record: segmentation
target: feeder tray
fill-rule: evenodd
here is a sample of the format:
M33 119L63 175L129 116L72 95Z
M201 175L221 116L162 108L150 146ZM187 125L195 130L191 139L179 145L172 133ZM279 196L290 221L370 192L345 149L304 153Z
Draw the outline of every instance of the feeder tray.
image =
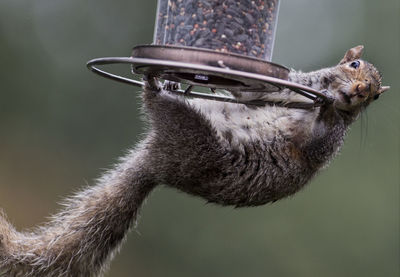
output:
M288 81L288 75L289 71L286 67L259 59L237 54L217 52L212 50L195 48L159 45L145 45L134 47L131 57L114 57L93 59L87 63L87 67L93 72L110 79L136 86L142 87L144 83L136 80L116 75L98 68L99 65L118 64L131 64L132 73L148 77L153 77L190 85L186 90L173 90L174 93L192 97L228 102L262 106L269 103L264 101L241 101L232 97L214 94L215 89L219 89L252 92L278 92L285 88L292 90L312 100L312 103L308 102L283 104L274 102L273 104L296 108L312 108L330 102L329 98L321 92L300 84ZM210 87L211 93L192 92L193 86Z

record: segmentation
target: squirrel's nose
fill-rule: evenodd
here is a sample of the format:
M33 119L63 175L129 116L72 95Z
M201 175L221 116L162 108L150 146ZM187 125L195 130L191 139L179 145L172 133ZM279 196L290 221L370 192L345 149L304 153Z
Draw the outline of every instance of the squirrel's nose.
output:
M370 84L368 83L360 83L356 85L356 91L360 93L361 92L362 92L366 91L370 89Z
M368 96L371 86L370 82L357 82L353 87L353 93L355 93L351 96L357 96L361 98Z
M352 92L350 97L354 97L356 96L360 98L364 98L368 96L370 88L370 83L362 82L356 82L352 87Z

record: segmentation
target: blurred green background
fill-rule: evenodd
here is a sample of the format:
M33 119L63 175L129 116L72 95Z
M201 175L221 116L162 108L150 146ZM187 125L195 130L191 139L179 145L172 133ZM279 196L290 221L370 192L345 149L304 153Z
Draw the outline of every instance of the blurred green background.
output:
M384 74L384 85L391 85L392 89L369 108L352 128L341 155L305 189L293 197L270 205L246 209L221 208L170 189L160 188L153 193L144 207L138 228L131 233L121 252L115 259L107 276L123 277L136 276L399 276L399 267L400 99L400 0L375 1L371 0L283 0L281 6L274 55L275 62L306 71L332 65L338 62L348 48L360 44L365 44L365 58L375 64ZM58 209L57 202L97 177L131 146L138 142L144 130L138 111L138 89L104 79L89 72L84 65L91 58L107 56L129 56L133 45L152 43L156 1L122 0L0 0L0 205L19 229L28 228L45 221L47 216Z

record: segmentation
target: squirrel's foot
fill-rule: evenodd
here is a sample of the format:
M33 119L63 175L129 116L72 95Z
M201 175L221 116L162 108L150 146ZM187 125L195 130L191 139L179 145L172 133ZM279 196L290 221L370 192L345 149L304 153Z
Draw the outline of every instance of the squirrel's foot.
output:
M166 80L165 80L163 84L163 89L169 91L176 91L180 89L181 87L180 88L180 83L172 81Z

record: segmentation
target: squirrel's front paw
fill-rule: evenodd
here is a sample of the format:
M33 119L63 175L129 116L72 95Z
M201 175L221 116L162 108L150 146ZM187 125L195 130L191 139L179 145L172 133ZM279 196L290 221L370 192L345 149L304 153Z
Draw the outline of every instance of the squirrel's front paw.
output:
M319 97L318 100L322 101L324 103L322 104L328 105L332 104L335 100L335 98L333 94L328 90L325 89L321 91L327 98L325 99L323 99Z

